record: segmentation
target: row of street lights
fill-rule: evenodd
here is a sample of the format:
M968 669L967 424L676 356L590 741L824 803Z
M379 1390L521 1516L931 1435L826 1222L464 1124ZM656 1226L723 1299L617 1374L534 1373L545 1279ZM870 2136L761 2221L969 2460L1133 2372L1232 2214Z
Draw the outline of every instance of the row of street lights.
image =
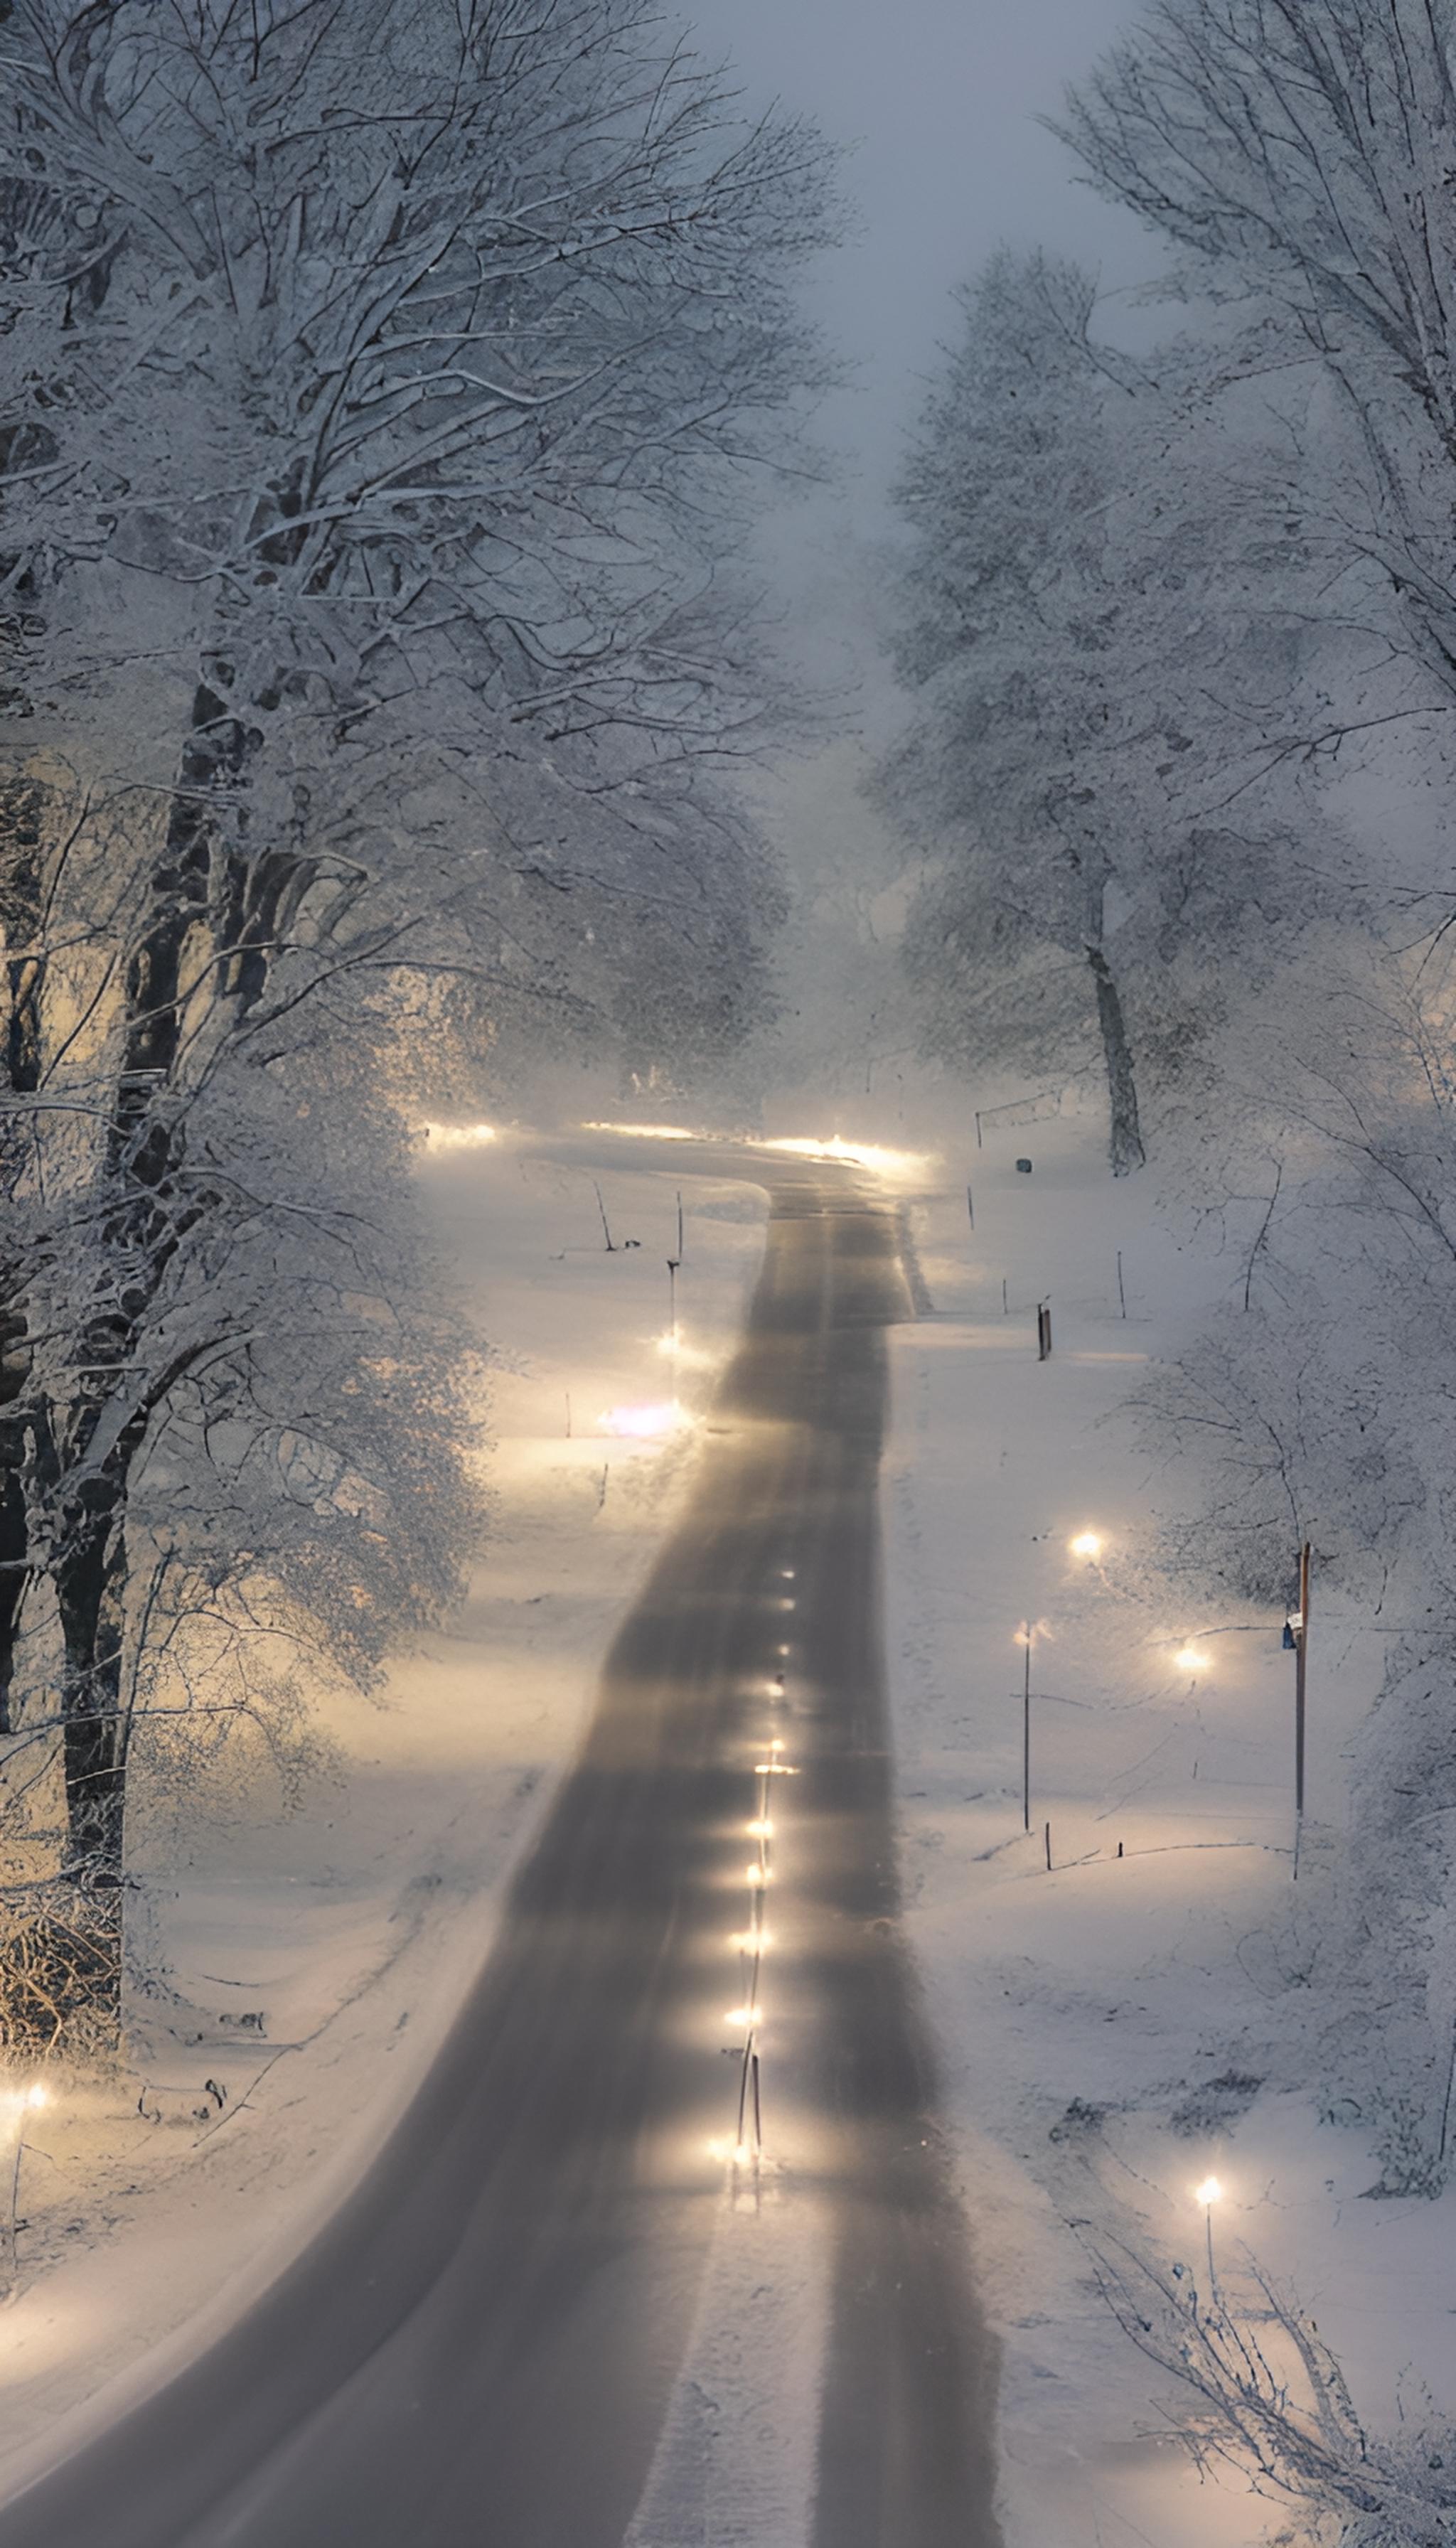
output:
M1286 1642L1294 1644L1297 1655L1297 1814L1302 1818L1304 1794L1305 1658L1304 1635L1308 1614L1310 1549L1308 1543L1301 1554L1301 1610L1286 1628ZM1031 1657L1039 1624L1026 1620L1016 1636L1024 1651L1023 1699L1023 1779L1024 1829L1031 1831L1030 1773L1031 1741L1030 1730ZM1219 2178L1211 2173L1194 2189L1193 2199L1204 2211L1211 2293L1215 2284L1213 2214L1225 2191ZM1069 1554L1094 1565L1101 1559L1105 1543L1102 1533L1086 1528L1069 1539ZM1208 1668L1210 1657L1189 1644L1178 1651L1173 1659L1176 1666L1193 1674Z
M752 2164L756 2177L763 2158L763 2134L760 2042L763 2014L761 1987L763 1957L772 1943L764 1918L765 1894L774 1877L773 1847L776 1825L772 1808L773 1782L799 1774L784 1759L786 1739L776 1733L759 1748L765 1756L755 1761L756 1813L745 1829L756 1845L756 1854L745 1870L749 1898L747 1927L728 1941L740 1959L742 2003L726 2013L725 2023L743 2029L735 2138L726 2151L735 2169ZM790 1644L779 1641L768 1688L773 1703L783 1705ZM778 1611L794 1611L797 1596L787 1591L773 1598ZM779 1568L778 1581L787 1586L796 1582L794 1567ZM716 2141L710 2145L715 2156L725 2156L724 2144Z
M1310 1608L1312 1549L1307 1540L1299 1555L1299 1607L1285 1620L1282 1644L1296 1656L1294 1791L1295 1801L1294 1878L1298 1879L1305 1811L1307 1738L1307 1657ZM1027 1617L1016 1631L1014 1641L1023 1651L1023 1830L1031 1832L1031 1752L1032 1654L1038 1637L1051 1634L1047 1622ZM1096 1566L1107 1544L1103 1534L1089 1527L1073 1535L1067 1543L1070 1555ZM1210 1668L1210 1655L1191 1643L1183 1646L1171 1658L1176 1668L1194 1677Z

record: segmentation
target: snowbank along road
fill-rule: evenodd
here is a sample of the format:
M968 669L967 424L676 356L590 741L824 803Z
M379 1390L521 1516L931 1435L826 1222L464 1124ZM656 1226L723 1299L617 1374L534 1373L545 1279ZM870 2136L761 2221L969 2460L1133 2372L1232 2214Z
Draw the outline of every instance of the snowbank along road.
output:
M852 1166L774 1167L715 1146L690 1163L771 1186L767 1254L742 1345L720 1391L693 1500L614 1643L587 1741L514 1886L500 1941L412 2104L350 2198L269 2291L204 2356L0 2511L0 2548L619 2548L641 2496L688 2330L727 2169L743 2184L757 2160L734 2157L737 2065L724 2061L723 1992L735 1989L754 1774L774 1723L792 1783L792 1860L766 1915L795 2006L792 2153L832 2225L831 2315L822 2390L813 2548L994 2548L994 2352L971 2294L962 2223L937 2130L932 2055L898 1929L879 1593L877 1476L885 1392L884 1324L908 1313L895 1215ZM774 2033L765 2034L765 2165L774 2154Z

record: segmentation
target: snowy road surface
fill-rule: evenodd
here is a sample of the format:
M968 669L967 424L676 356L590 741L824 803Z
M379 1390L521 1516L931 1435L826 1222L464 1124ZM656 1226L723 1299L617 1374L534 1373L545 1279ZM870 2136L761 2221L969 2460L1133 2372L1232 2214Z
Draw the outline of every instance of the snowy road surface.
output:
M738 2066L724 2005L737 1995L755 1765L775 1733L798 1777L781 1781L764 1992L765 2177L778 2204L803 2187L832 2240L812 2548L992 2548L994 2355L970 2289L962 2226L936 2127L928 2041L897 1926L879 1596L877 1472L885 1388L883 1324L907 1314L894 1215L852 1168L752 1169L774 1191L768 1248L744 1342L724 1381L694 1498L613 1646L586 1746L515 1884L501 1939L413 2103L349 2200L261 2300L189 2368L0 2511L0 2548L621 2548L647 2482L723 2204L757 2200L752 2168L728 2173L710 2145L735 2138ZM717 1149L674 1162L746 1173Z

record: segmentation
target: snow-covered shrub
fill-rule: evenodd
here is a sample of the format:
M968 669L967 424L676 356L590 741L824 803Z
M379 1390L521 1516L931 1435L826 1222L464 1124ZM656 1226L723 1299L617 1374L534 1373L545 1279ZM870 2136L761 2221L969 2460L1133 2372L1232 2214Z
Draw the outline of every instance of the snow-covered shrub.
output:
M1449 2548L1456 2539L1456 2427L1426 2400L1413 2402L1395 2434L1373 2432L1363 2421L1334 2354L1297 2302L1248 2257L1231 2273L1158 2260L1131 2243L1085 2237L1098 2288L1121 2327L1147 2360L1191 2394L1190 2411L1175 2426L1199 2468L1228 2465L1261 2497L1297 2507L1302 2526L1283 2538L1339 2540L1344 2548Z

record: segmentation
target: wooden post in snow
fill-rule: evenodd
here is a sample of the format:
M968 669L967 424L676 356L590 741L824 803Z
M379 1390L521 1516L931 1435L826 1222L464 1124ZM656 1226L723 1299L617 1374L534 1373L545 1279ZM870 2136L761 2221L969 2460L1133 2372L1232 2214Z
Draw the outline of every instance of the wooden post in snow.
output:
M1310 1608L1311 1544L1307 1541L1301 1548L1299 1572L1299 1606L1295 1628L1296 1674L1295 1715L1295 1786L1296 1832L1294 1873L1297 1880L1305 1807L1307 1739L1307 1660Z

